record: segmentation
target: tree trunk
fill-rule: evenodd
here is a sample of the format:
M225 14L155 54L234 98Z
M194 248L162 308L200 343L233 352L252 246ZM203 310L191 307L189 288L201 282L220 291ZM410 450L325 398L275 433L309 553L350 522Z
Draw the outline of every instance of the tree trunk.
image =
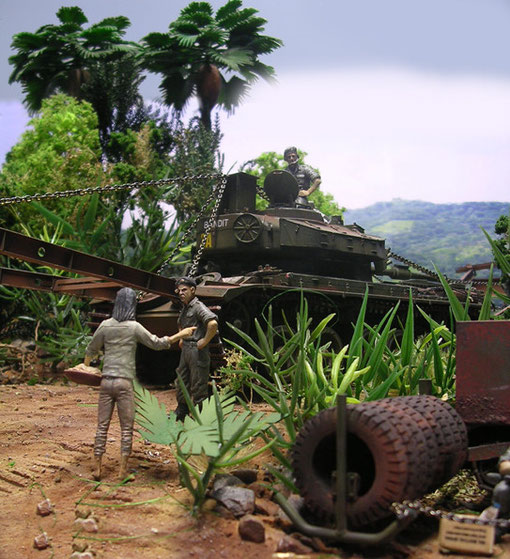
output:
M207 64L203 64L199 70L196 83L197 87L197 94L199 99L201 116L201 120L205 127L210 130L211 128L211 112L217 102L221 87L221 77L218 69L215 65Z

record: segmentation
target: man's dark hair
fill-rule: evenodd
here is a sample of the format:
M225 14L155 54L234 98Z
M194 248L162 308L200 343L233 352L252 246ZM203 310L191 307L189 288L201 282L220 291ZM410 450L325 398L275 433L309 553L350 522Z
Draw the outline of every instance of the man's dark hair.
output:
M285 160L290 153L294 153L298 156L298 152L296 147L292 146L287 148L286 148L284 152L284 158Z
M176 281L176 287L182 284L192 287L196 288L197 284L195 280L191 277L183 276Z
M119 322L136 319L136 311L137 299L136 292L130 288L126 287L119 290L116 295L112 317Z

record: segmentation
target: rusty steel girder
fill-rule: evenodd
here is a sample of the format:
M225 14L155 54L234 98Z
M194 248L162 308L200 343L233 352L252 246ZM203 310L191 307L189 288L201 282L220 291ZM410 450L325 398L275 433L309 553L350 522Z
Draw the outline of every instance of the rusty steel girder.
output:
M175 294L175 279L169 278L121 264L110 260L93 256L71 249L29 237L0 227L0 254L25 261L47 266L101 279L122 286L126 286L143 291L165 296L171 299L178 300ZM29 279L26 275L25 280L35 286L39 282L49 287L49 282L47 278L43 281L43 277ZM20 276L15 280L13 275L4 273L5 278L9 277L12 281L22 281ZM90 296L94 297L94 288ZM68 287L69 291L73 289L69 284Z
M457 323L456 391L456 408L466 423L471 426L497 425L510 427L510 321L496 321L474 321Z
M121 287L119 283L99 279L90 277L70 278L57 276L38 272L29 271L0 267L0 285L46 292L57 292L64 293L81 297L87 297L109 301L113 301L119 288Z

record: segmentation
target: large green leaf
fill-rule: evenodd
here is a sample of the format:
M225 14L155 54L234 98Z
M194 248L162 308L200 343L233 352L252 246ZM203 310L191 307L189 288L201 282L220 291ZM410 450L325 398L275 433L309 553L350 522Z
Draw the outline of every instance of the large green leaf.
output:
M140 426L139 433L143 438L152 442L167 445L174 443L181 429L175 418L175 415L168 416L167 411L164 404L160 403L158 399L136 381L134 381L134 386L136 407L135 422Z
M434 264L434 267L448 298L450 305L456 321L470 320L469 315L465 307L463 307L461 303L453 291L449 284L447 280L436 266Z

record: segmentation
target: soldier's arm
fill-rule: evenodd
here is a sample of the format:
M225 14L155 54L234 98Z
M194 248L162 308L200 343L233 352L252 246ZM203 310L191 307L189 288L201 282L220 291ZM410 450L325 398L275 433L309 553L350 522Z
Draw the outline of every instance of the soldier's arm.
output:
M205 333L204 337L197 341L197 348L202 349L208 345L218 330L218 322L214 319L210 319L207 323L206 333Z
M308 190L300 190L299 192L299 196L308 196L314 192L318 188L320 187L321 181L320 177L314 180Z

